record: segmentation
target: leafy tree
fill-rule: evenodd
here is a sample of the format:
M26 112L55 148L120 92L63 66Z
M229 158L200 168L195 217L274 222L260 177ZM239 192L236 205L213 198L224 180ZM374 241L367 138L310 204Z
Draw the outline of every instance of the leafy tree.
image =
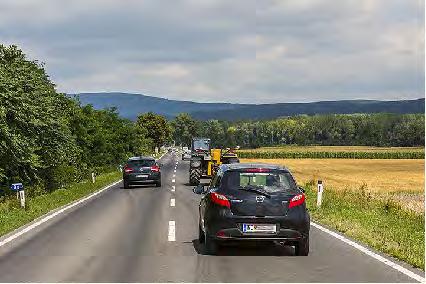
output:
M181 113L176 116L176 118L170 122L173 128L173 138L177 144L180 144L188 146L191 145L191 141L192 137L198 136L199 126L197 122L187 113Z
M154 147L159 147L163 145L171 139L171 129L165 117L151 112L149 112L138 116L136 124L139 129L140 133L146 133L146 138L151 139Z
M14 181L33 182L40 181L44 178L48 187L52 182L53 177L50 173L60 165L66 165L74 163L79 153L67 124L70 115L69 102L65 95L56 93L54 85L49 79L42 65L34 61L27 60L24 54L15 46L7 47L0 44L0 179L7 184Z

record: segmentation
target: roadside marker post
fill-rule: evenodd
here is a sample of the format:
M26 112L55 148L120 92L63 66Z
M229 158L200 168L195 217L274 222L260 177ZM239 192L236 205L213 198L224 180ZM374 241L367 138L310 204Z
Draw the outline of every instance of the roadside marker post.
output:
M317 207L321 207L322 202L323 190L323 184L321 180L318 180L318 186L317 184L318 189L317 194Z
M93 171L91 174L92 179L92 183L95 183L96 179L95 174Z

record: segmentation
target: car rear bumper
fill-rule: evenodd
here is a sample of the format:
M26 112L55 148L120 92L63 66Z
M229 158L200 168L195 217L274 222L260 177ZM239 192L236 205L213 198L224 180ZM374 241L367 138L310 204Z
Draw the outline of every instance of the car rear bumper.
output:
M246 216L235 216L226 214L226 213L213 216L209 216L212 218L206 220L206 230L212 238L225 241L297 241L309 235L310 225L310 215L301 210L298 212L293 212L296 214L291 214L284 216L268 216L264 217ZM243 232L243 223L250 224L276 224L276 232L272 233L247 233Z
M229 229L225 229L219 230L214 238L218 240L225 241L297 241L303 238L305 236L301 232L291 229L280 229L276 233L272 234L258 233L253 233L249 234L241 232L241 230L236 228Z
M133 174L129 175L123 176L123 180L124 180L130 184L131 183L142 183L140 184L147 183L155 183L160 181L161 179L161 174L150 174L146 177L140 177L136 176L141 174L139 174Z

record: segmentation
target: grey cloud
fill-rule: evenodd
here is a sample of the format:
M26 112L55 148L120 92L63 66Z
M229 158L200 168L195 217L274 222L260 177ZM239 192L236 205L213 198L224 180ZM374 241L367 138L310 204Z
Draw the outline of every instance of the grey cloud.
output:
M30 56L46 63L46 68L62 92L103 91L130 91L178 99L201 101L258 102L313 101L325 99L372 98L379 99L424 97L424 15L424 3L414 0L278 0L205 1L185 0L180 1L92 0L57 1L53 0L2 0L0 4L0 42L19 44Z

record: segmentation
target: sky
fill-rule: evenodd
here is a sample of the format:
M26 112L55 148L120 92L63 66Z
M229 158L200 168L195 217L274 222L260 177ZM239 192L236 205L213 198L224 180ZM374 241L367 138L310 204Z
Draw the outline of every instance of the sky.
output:
M301 102L354 99L398 100L425 97L424 0L178 0L0 0L0 43L18 45L27 54L29 59L43 62L50 77L56 83L58 91L68 93L91 92L131 92L172 99L206 102L257 103Z

